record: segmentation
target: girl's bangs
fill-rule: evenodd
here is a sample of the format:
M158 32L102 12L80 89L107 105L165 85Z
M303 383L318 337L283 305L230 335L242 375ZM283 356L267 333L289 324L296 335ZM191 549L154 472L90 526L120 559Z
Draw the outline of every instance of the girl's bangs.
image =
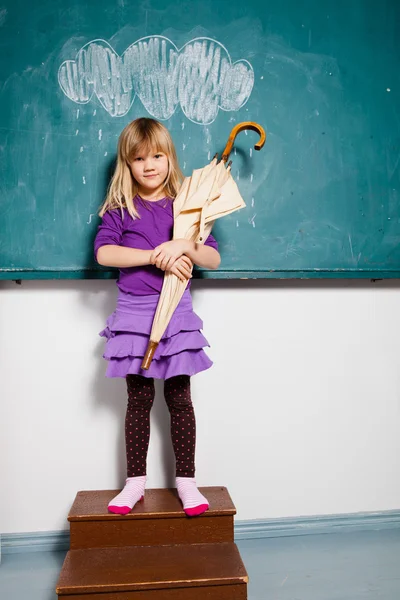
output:
M168 141L162 133L158 131L149 131L140 139L136 139L129 149L128 160L132 160L136 157L144 154L161 152L169 156L170 152Z

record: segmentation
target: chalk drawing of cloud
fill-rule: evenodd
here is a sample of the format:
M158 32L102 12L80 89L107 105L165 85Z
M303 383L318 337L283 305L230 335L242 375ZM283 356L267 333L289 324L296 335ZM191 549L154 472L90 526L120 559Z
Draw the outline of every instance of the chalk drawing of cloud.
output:
M244 59L233 63L226 48L216 40L204 37L192 40L179 50L168 38L161 36L148 36L137 41L126 49L121 57L106 41L98 39L90 42L81 48L74 60L66 60L61 64L58 74L59 85L66 96L77 104L86 104L95 96L111 116L120 117L128 113L137 95L149 114L161 120L170 119L179 104L188 119L197 124L210 124L216 119L219 109L226 111L237 111L249 100L254 84L254 73L251 64Z

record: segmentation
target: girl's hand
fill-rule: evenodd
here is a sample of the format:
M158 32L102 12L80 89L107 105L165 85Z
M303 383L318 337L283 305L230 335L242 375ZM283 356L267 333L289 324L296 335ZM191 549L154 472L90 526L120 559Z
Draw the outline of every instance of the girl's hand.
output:
M170 270L174 263L179 258L189 250L191 244L188 240L180 239L169 241L156 247L153 251L150 258L150 263L164 271Z
M178 258L169 270L169 272L174 274L182 281L186 281L192 278L192 273L193 263L189 258L185 256L180 256L182 257Z

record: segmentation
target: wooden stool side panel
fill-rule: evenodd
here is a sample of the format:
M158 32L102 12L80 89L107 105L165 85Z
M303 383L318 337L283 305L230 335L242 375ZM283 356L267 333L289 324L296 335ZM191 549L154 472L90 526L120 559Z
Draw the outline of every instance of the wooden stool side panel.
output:
M166 520L155 519L135 520L122 520L70 522L70 549L80 549L104 547L115 547L180 544L234 542L234 522L233 517L225 516L191 519L186 517Z

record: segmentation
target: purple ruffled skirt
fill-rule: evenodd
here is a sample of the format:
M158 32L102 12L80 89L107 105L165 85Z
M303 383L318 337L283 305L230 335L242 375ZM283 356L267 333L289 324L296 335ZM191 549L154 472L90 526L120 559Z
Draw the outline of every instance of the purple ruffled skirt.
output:
M141 363L146 351L154 317L160 295L138 296L119 291L116 310L107 319L106 327L99 335L106 338L106 348L103 356L108 362L106 377L121 377L125 378L127 374L139 374L148 378L164 379L183 374L190 376L207 369L213 364L202 348L210 345L201 332L203 325L202 320L193 310L191 295L188 289L184 294L158 346L151 364L149 370L141 370Z

